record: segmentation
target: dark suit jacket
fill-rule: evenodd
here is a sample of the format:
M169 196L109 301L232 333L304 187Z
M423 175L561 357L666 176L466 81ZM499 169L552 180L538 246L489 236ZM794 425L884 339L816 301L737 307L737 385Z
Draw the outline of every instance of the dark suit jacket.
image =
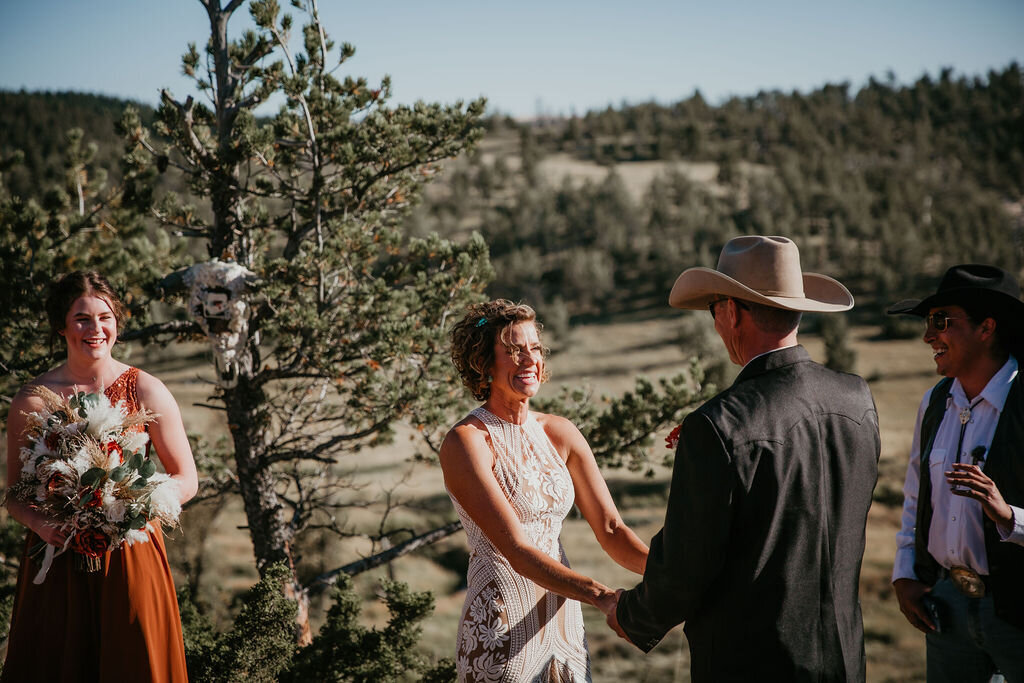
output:
M863 681L865 677L863 635L858 589L867 514L876 480L880 445L875 406L865 381L857 376L831 371L812 361L802 346L772 352L749 362L731 386L685 418L676 455L664 528L654 537L642 584L622 594L616 616L633 642L648 652L672 627L684 621L691 652L692 681Z

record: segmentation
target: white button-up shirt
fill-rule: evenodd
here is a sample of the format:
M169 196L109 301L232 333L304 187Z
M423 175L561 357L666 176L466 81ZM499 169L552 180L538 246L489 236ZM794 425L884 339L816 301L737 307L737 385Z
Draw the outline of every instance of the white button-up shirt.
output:
M983 530L984 511L979 501L953 494L945 476L956 460L962 425L964 429L959 462L973 464L972 451L978 446L984 447L987 456L1006 398L1018 371L1018 361L1011 356L973 401L968 401L959 379L953 381L944 415L935 438L929 459L929 471L933 512L929 533L928 551L943 567L966 566L983 575L989 573ZM901 529L897 536L897 550L892 579L917 578L913 569L915 548L915 530L919 487L921 423L931 396L931 390L925 394L919 408L904 487L904 500ZM1024 509L1011 505L1014 518L1010 534L999 532L1003 541L1024 545ZM965 426L961 424L960 413L966 409L970 409L970 419Z

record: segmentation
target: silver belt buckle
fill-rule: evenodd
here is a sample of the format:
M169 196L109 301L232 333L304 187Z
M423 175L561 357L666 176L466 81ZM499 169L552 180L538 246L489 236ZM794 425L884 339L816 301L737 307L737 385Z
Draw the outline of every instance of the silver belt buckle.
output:
M985 584L981 576L976 572L966 567L960 566L953 566L949 571L951 581L958 590L965 595L972 598L979 598L984 596L986 591Z

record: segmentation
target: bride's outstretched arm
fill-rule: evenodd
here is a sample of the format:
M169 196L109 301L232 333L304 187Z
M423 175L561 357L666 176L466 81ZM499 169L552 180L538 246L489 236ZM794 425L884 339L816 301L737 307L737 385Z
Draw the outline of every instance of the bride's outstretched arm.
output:
M516 572L555 593L593 605L605 613L614 608L615 592L606 586L565 566L536 547L525 534L513 509L498 484L493 473L493 456L484 436L486 430L467 421L458 425L449 432L440 448L440 460L447 489L459 504L493 544L507 559Z
M617 509L587 441L577 427L566 418L545 414L541 419L548 436L565 460L574 484L576 505L591 527L598 541L607 554L620 565L638 574L643 575L648 553L648 546L624 523Z

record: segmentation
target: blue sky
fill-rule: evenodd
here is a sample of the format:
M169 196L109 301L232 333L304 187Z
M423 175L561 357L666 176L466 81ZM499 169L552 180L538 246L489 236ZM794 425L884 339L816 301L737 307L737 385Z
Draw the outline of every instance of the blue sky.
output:
M367 1L319 0L321 15L332 38L353 43L358 53L346 66L350 74L377 80L386 73L392 75L394 99L400 103L421 99L444 102L487 95L491 110L518 116L579 113L627 101L675 102L699 89L710 102L771 89L806 91L829 82L848 81L857 89L871 74L882 80L890 70L902 84L949 65L959 74L983 76L1014 61L1024 64L1024 3L1019 0L866 0L835 2L828 0L693 1L687 0L562 0L501 2L457 0L409 0ZM193 91L180 71L180 57L189 41L205 44L208 28L205 12L198 0L0 0L0 89L91 91L155 104L162 86L181 96ZM238 11L230 24L235 31L249 25L248 12Z

